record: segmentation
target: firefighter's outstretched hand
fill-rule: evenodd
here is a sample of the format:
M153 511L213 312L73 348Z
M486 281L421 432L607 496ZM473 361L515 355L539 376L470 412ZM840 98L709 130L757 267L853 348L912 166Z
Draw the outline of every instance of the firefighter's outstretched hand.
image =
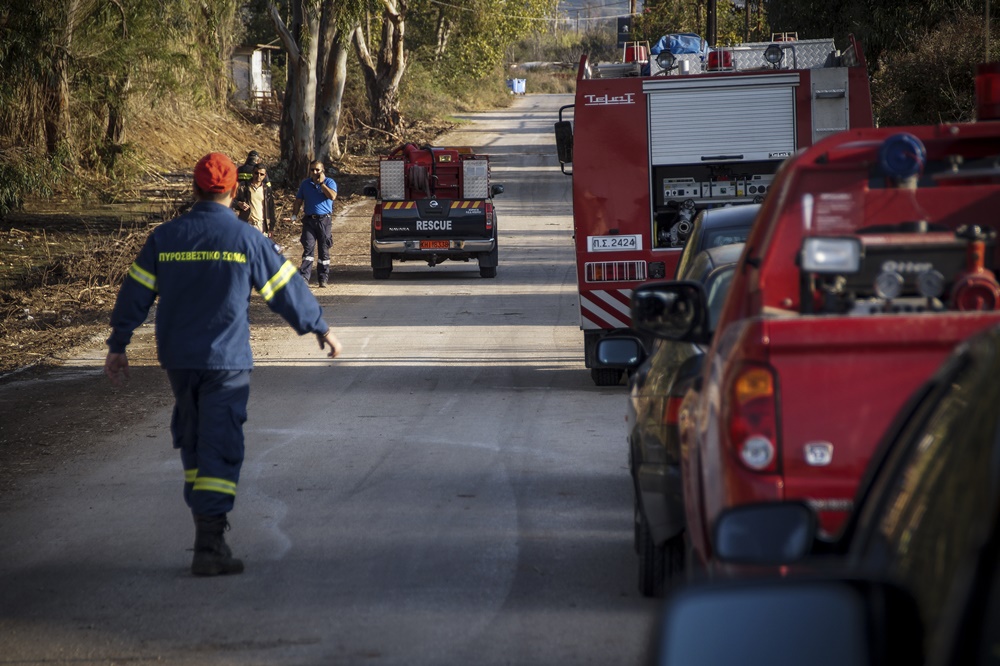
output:
M116 353L108 352L104 366L104 372L114 386L120 388L129 377L129 371L127 355L124 353Z
M340 341L336 337L330 329L324 334L317 334L317 337L319 344L321 350L328 346L330 347L330 351L327 355L331 358L335 358L341 354L343 347Z

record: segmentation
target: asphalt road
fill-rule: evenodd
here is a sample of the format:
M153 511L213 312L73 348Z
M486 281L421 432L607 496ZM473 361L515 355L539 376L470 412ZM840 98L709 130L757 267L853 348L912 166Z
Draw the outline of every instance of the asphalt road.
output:
M596 388L583 366L573 263L570 179L559 172L552 133L558 107L569 97L528 95L506 110L470 116L471 124L437 145L468 144L491 154L494 181L507 187L497 202L501 247L497 279L481 279L476 264L398 265L388 281L373 281L367 267L338 271L336 285L317 293L346 349L341 360L325 360L311 336L300 338L254 301L254 341L258 362L253 373L246 458L228 540L248 568L241 576L200 579L189 574L193 526L181 496L182 470L169 438L170 395L143 327L130 351L135 372L128 388L111 392L100 375L101 346L42 376L0 386L0 408L12 416L19 396L41 392L50 397L38 414L83 414L57 425L38 423L38 431L71 447L48 465L29 467L0 497L0 664L497 664L641 664L658 604L637 594L624 429L625 388ZM342 215L370 215L370 203Z

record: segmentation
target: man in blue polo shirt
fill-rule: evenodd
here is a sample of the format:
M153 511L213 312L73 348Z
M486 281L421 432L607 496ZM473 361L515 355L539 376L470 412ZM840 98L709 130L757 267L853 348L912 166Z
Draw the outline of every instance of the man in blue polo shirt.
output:
M302 220L302 234L300 239L303 247L303 254L299 272L308 284L310 279L318 250L319 259L316 269L319 287L325 287L328 280L332 242L332 224L333 202L337 196L337 185L333 178L326 177L323 162L315 161L310 164L309 177L300 184L291 216L293 222L297 219L298 214L304 203L305 208Z

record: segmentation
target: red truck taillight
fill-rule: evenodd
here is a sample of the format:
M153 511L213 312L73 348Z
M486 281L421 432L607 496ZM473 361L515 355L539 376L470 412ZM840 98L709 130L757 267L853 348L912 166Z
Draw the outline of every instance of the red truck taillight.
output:
M373 214L372 218L372 222L373 226L376 231L382 231L382 223L381 206L376 204Z
M772 473L777 471L777 403L775 374L769 366L749 364L741 368L731 385L729 398L727 419L730 444L735 455L745 467L753 471Z
M487 230L492 230L494 221L494 209L492 203L487 202L485 205L485 225Z

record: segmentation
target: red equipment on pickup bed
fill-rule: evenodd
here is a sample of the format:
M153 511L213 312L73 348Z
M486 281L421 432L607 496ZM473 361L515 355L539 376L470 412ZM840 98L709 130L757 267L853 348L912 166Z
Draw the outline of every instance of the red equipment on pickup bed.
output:
M503 192L503 185L491 185L488 156L475 154L468 148L418 146L406 143L380 159L379 187L365 187L365 194L377 197L371 228L371 265L375 279L387 279L392 271L393 261L420 260L434 266L447 260L464 261L477 260L481 277L492 278L496 276L498 257L496 217L492 200L494 196Z
M555 127L560 163L572 164L574 225L581 323L584 332L585 362L597 386L618 384L623 368L603 366L594 355L595 342L606 335L626 331L630 328L629 302L634 287L650 279L672 278L695 214L705 208L762 201L781 162L800 149L843 129L872 126L871 102L864 56L854 38L843 52L836 49L833 39L787 40L784 34L780 40L727 47L702 55L662 53L649 60L597 65L581 57L572 122L560 118ZM626 56L644 53L644 49L626 49Z
M687 395L681 409L682 468L687 528L694 553L703 565L712 563L711 526L723 508L760 501L802 499L818 509L824 530L834 533L848 513L860 477L881 434L909 395L928 377L957 343L1000 321L1000 287L991 269L999 264L994 229L1000 204L1000 121L851 131L825 139L784 163L749 236L715 332L700 389ZM697 338L704 307L702 295L680 285L661 299L666 320L687 329L679 339Z

